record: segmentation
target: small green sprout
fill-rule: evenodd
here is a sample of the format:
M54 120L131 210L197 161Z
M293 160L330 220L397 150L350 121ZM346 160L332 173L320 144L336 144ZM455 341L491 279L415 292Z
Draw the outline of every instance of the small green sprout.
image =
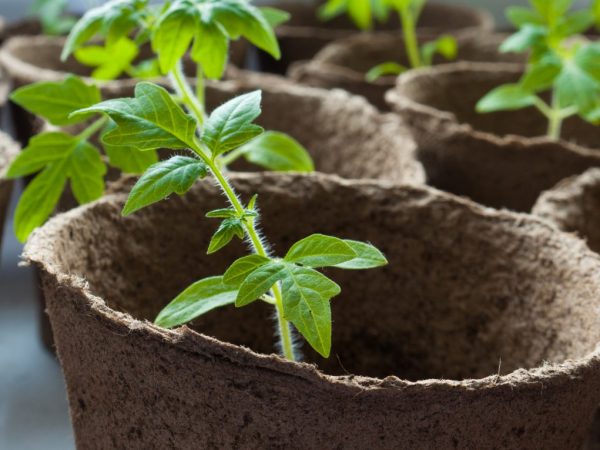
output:
M123 215L132 214L174 194L183 195L200 179L211 176L221 188L227 203L223 208L207 212L207 216L221 221L208 246L207 254L218 252L236 238L248 243L251 254L234 261L224 274L200 280L188 287L165 307L155 320L156 325L171 328L187 323L216 308L231 305L242 307L259 300L272 305L277 313L281 352L287 359L296 360L298 355L293 343L293 326L320 355L330 356L332 335L331 299L340 293L341 287L318 270L325 267L350 270L368 269L388 264L383 254L370 244L318 234L310 235L291 246L283 257L272 255L258 227L260 217L256 195L244 202L227 178L227 166L241 156L268 169L309 171L314 167L305 149L295 140L279 132L266 132L254 122L261 113L262 92L256 90L234 98L207 114L204 99L204 78L222 75L229 39L243 36L278 58L279 50L271 25L282 20L282 15L271 9L264 14L243 0L174 0L162 9L148 38L157 54L161 72L167 74L174 92L147 81L138 83L133 97L99 101L98 90L73 77L61 84L27 87L15 94L15 100L60 126L93 120L92 125L75 137L60 132L60 145L54 145L53 134L39 135L10 168L13 176L40 172L23 195L18 207L29 214L36 215L35 220L24 218L24 213L17 213L19 220L29 220L19 236L27 236L32 224L50 213L69 177L74 191L80 191L82 201L101 195L101 157L97 150L91 149L87 139L100 128L105 128L101 139L108 154L118 150L123 159L130 153L155 155L158 148L186 152L149 165L134 186L123 209ZM115 42L132 32L131 24L147 14L136 6L144 1L119 0L110 2L114 8L101 7L87 13L74 28L65 47L64 57L77 50L101 29ZM182 61L191 45L191 59L198 64L196 94L182 72ZM95 190L88 193L88 177L93 175ZM60 91L67 83L72 91L67 95Z
M563 121L570 117L577 116L596 125L600 120L600 72L597 67L600 56L600 43L590 41L580 34L586 31L598 21L598 16L591 13L592 9L570 12L573 0L531 0L531 8L513 7L507 8L507 17L519 29L500 46L502 52L529 52L528 64L524 74L518 82L500 86L494 89L481 99L476 106L477 112L484 113L506 110L517 110L529 107L536 107L548 120L547 136L554 140L560 139ZM597 10L600 2L596 1L590 8Z
M455 59L458 51L456 39L449 35L443 35L435 40L425 43L420 48L417 36L417 24L427 0L328 0L319 11L319 16L324 20L328 20L346 12L360 29L367 30L372 28L375 21L385 22L389 17L390 11L394 11L398 14L402 27L405 47L411 69L431 65L436 54L440 54L445 58L450 60ZM405 71L409 68L395 62L384 62L372 68L366 75L366 79L372 82L385 75L397 75Z
M42 26L43 33L49 35L63 35L68 33L77 20L67 12L68 4L68 0L35 0L30 12L36 17L38 17Z

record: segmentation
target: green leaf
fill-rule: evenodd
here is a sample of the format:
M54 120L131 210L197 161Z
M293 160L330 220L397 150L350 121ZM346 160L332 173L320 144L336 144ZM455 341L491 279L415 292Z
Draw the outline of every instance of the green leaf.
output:
M195 158L180 156L175 156L167 160L162 161L151 166L136 183L129 196L122 213L125 216L145 207L162 200L174 193L181 195L185 194L191 187L198 178L204 177L208 174L208 170L205 164L201 161Z
M295 243L288 251L284 259L286 262L300 264L311 267L320 267L333 266L350 261L357 257L357 254L349 244L343 240L335 237L318 234L314 234Z
M175 67L176 63L185 55L194 37L199 20L196 16L198 14L193 8L191 12L188 8L181 8L181 2L175 2L161 17L156 26L156 30L152 38L152 48L159 56L159 60L161 71L166 74Z
M165 89L155 84L147 82L141 82L136 85L135 92L135 98L124 98L105 101L94 106L77 111L75 115L94 113L106 113L118 126L103 136L103 142L116 146L133 146L142 151L164 148L174 149L193 148L196 129L197 124L193 118L187 114L175 102Z
M373 15L371 9L371 2L363 0L347 0L347 11L349 16L358 28L362 30L366 30L372 28L373 22Z
M544 18L546 22L550 23L555 22L563 16L570 8L574 0L531 0L531 3L534 7L538 14Z
M509 6L506 10L506 17L514 26L518 28L523 26L529 24L543 25L543 20L541 16L535 11L525 7L515 6Z
M192 59L201 65L203 72L208 79L220 79L224 74L228 58L228 50L229 46L227 34L219 24L202 24L200 21L200 25L191 54Z
M35 0L33 7L31 9L32 13L38 17L42 25L43 34L48 35L54 35L58 36L67 33L72 28L76 21L73 17L65 14L68 6L67 0Z
M456 39L450 35L443 35L433 41L428 42L423 45L421 50L423 59L425 65L430 66L433 62L434 54L439 54L448 60L452 60L456 58L458 50L458 45Z
M248 142L239 148L240 153L250 162L270 170L277 171L286 171L309 172L314 171L314 165L311 156L303 146L297 141L286 134L278 132L267 132Z
M545 27L531 24L527 24L514 34L507 38L500 46L500 51L505 53L512 52L521 53L540 45L544 45L544 40L547 35L547 30Z
M238 295L235 303L236 307L241 307L251 303L258 299L263 295L270 291L273 285L285 277L287 269L284 263L276 261L272 261L260 266L248 275L239 287Z
M263 129L257 125L251 123L260 115L261 91L257 90L234 98L214 110L206 122L202 140L212 152L213 157L238 147L244 143L262 133Z
M476 106L477 113L486 113L504 110L516 110L528 107L534 105L536 100L535 95L528 91L524 90L522 86L518 84L507 84L498 87L492 90L479 101Z
M357 256L353 259L343 263L337 264L334 267L351 270L358 270L369 269L383 266L389 263L383 254L377 248L370 244L358 241L350 240L344 240L353 250Z
M12 163L6 175L9 178L16 178L35 173L41 170L48 165L57 161L63 160L71 154L75 145L73 137L61 132L47 132L38 135L31 138L27 147L20 152Z
M204 215L208 218L228 218L237 217L237 213L235 209L231 208L221 208L223 209L218 209L210 211Z
M282 281L282 288L284 317L293 323L296 328L316 351L324 357L328 357L331 349L331 313L329 300L340 293L340 287L327 277L313 269L291 265L287 265L285 269L285 276Z
M131 40L126 37L123 37L104 47L100 46L89 46L80 48L75 51L75 57L81 64L95 68L91 74L93 78L100 80L112 80L117 78L123 73L129 71L133 62L139 53L138 46Z
M600 44L594 43L581 46L578 48L574 57L565 61L561 72L558 76L555 82L555 91L560 105L563 109L574 105L581 114L585 115L599 106L600 100L600 64L598 58L600 58Z
M529 67L520 83L519 83L524 91L533 92L540 92L545 90L551 88L558 75L560 74L562 67L562 62L559 58L552 54L547 54L534 64L530 64Z
M243 240L245 233L243 226L239 218L226 218L221 224L213 236L208 246L207 254L211 254L217 252L231 242L234 236L236 236Z
M87 84L78 77L70 75L61 82L41 82L28 85L18 89L12 93L11 100L32 113L47 119L50 123L60 126L78 123L84 121L90 115L84 115L77 117L70 117L70 114L77 110L91 106L101 101L100 91L96 86Z
M378 79L383 76L390 75L398 75L405 72L408 68L400 64L393 62L386 62L375 66L368 71L365 76L366 80L370 82L374 82Z
M79 204L84 204L95 200L101 197L104 191L104 176L107 170L105 165L100 156L99 150L92 145L85 141L80 141L73 151L69 159L68 176L70 179L72 191Z
M228 268L223 277L224 282L229 285L237 287L240 287L247 277L258 268L268 263L270 259L266 257L255 254L252 254L238 259Z
M111 0L98 7L92 9L85 13L79 21L74 26L65 43L61 57L63 61L67 59L69 55L94 36L99 33L107 37L107 42L112 42L126 36L135 28L143 24L145 16L147 12L147 0Z
M161 311L155 320L155 324L165 328L172 328L187 323L208 312L214 309L232 304L234 303L237 296L237 289L223 282L223 277L215 276L198 281L194 283L182 292Z
M104 142L104 150L109 159L111 165L117 168L127 174L134 174L139 175L143 173L151 166L159 161L158 155L156 151L141 151L134 147L113 146ZM109 121L108 125L104 128L101 138L103 140L104 135L112 131L117 126L113 121Z
M280 59L280 51L278 43L272 28L260 9L252 5L245 0L215 0L203 2L198 5L203 21L208 22L208 18L212 19L219 23L226 31L230 38L235 39L240 36L244 37L254 45L272 55L276 59Z
M271 7L259 7L259 9L271 27L271 28L275 28L290 20L291 14L286 11Z
M324 4L319 7L318 12L318 16L320 20L326 21L330 20L342 14L346 11L347 7L347 0L327 0Z
M558 37L566 38L584 32L594 24L594 18L587 9L570 14L561 20L555 31Z
M15 213L14 220L14 228L17 239L21 242L25 242L33 230L43 224L51 214L55 208L64 189L67 179L67 175L65 170L66 164L66 159L49 165L38 175L33 179L25 189L19 200Z

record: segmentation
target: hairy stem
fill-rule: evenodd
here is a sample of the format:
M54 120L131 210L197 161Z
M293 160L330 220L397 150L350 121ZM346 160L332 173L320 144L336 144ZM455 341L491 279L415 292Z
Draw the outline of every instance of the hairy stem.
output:
M193 149L207 165L223 191L229 202L239 215L243 215L245 209L240 199L219 166L210 156L210 152L205 149L198 142ZM272 289L277 314L280 342L283 356L292 361L297 360L294 350L290 323L283 316L283 298L279 285L275 284ZM184 102L193 112L202 126L205 117L204 108L198 109L199 101L193 96L192 91L181 71L181 66L179 63L176 69L170 75L178 94L182 96ZM269 257L267 249L257 230L253 219L244 222L245 230L255 252L260 256Z
M196 96L202 106L203 106L204 110L206 109L205 98L205 85L203 71L202 67L198 62L197 67L196 90Z
M399 11L400 21L401 21L406 50L410 65L414 68L422 67L421 57L416 34L416 20L409 8L405 8Z
M97 132L105 126L108 121L108 117L103 116L94 122L77 135L77 138L81 140L87 140L91 137Z
M193 91L187 82L187 81L183 72L181 61L180 60L169 74L173 87L181 97L184 103L194 115L201 126L203 126L205 118L205 114L204 105L194 96ZM199 85L201 82L199 79L198 81Z

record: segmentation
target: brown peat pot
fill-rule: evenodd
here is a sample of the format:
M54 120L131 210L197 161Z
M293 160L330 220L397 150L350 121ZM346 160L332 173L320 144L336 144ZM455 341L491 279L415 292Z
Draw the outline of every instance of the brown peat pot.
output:
M18 145L6 134L0 131L0 252L3 233L3 229L10 200L13 184L12 180L8 180L3 177L11 163L18 153L19 149Z
M592 250L600 253L600 168L592 168L580 175L567 178L551 189L542 193L532 210L534 214L549 220L562 230L574 233L584 239Z
M384 76L374 81L367 81L366 73L376 65L390 61L397 62L405 66L409 65L403 37L398 33L379 32L358 34L335 41L325 47L310 61L301 61L293 64L288 73L289 77L303 84L325 88L341 88L358 95L364 96L379 109L388 110L389 106L385 100L385 93L396 85L396 76ZM492 62L524 62L523 55L498 52L498 47L508 35L467 31L460 31L455 34L459 49L456 61ZM422 43L437 38L440 34L427 36L421 33ZM433 64L442 64L450 62L441 57L436 57Z
M320 2L297 2L286 1L272 5L290 13L291 17L289 21L277 27L276 32L281 49L282 58L278 61L263 52L259 52L261 69L265 71L283 74L293 62L311 59L320 50L326 45L335 40L360 33L356 26L344 15L329 21L324 22L318 18L317 13ZM494 27L493 17L486 11L467 7L435 3L427 3L419 20L418 29L419 34L445 33L468 29L472 30L491 31ZM377 26L376 30L397 30L399 34L401 28L397 17L391 13L389 22Z
M125 78L108 81L101 81L89 79L92 69L81 64L73 57L64 62L59 59L65 41L64 37L36 36L17 36L8 40L0 50L0 64L7 72L12 82L13 89L36 82L45 81L59 81L63 79L69 74L75 74L99 85L105 98L110 98L112 92L132 90L140 80L132 78ZM35 121L32 116L20 108L13 104L13 113L15 120L17 134L22 143L26 143L31 136L39 129L40 123ZM231 48L231 63L240 67L245 63L247 45L242 41L237 41ZM148 51L150 57L149 48L142 48L142 53Z
M390 265L377 270L353 272L328 271L344 290L332 300L334 321L332 357L326 361L304 347L305 363L293 363L273 355L272 309L257 303L239 310L232 307L213 312L187 326L169 332L148 322L181 290L200 277L221 274L231 261L245 252L243 243L232 244L212 257L204 254L216 224L204 212L224 205L222 195L212 181L200 182L184 198L173 198L127 218L119 216L127 194L117 194L59 216L34 233L25 250L24 259L39 268L69 396L71 415L78 448L303 448L378 448L577 449L582 445L600 399L600 257L588 249L583 242L531 216L488 209L427 187L401 186L372 181L352 182L326 175L239 174L231 180L244 199L258 192L265 234L279 254L300 237L316 232L370 241L387 254Z
M566 177L580 173L593 166L600 166L600 129L577 118L564 121L562 140L554 141L546 137L547 121L535 108L487 114L478 114L474 108L479 99L496 86L517 80L522 72L522 66L517 64L493 64L464 62L411 71L398 77L396 88L388 92L386 98L405 124L410 129L417 144L418 157L425 167L429 184L438 188L473 199L488 206L508 208L521 211L529 211L542 191L547 190Z
M424 170L415 157L415 146L406 129L400 125L393 114L382 114L364 99L339 90L330 91L302 86L278 76L252 74L240 71L234 80L207 84L206 95L208 110L212 110L233 97L257 89L262 89L262 114L256 121L267 130L284 132L292 136L307 148L315 164L315 171L336 174L347 179L379 179L397 183L423 184L425 180ZM47 316L42 313L40 327L42 340L47 348L52 349L53 339ZM104 95L113 98L133 96L132 86L111 87ZM68 190L61 198L58 211L67 211L78 205ZM257 167L242 163L233 165L236 170L257 170ZM111 169L108 178L114 180L119 179L120 173ZM43 296L40 292L42 312L44 308Z

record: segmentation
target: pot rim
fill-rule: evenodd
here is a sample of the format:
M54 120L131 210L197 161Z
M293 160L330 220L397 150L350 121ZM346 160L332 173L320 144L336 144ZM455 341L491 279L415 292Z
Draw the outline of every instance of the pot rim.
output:
M486 377L460 380L428 379L413 381L404 380L392 375L382 378L354 375L329 375L322 372L313 364L289 361L275 354L262 354L245 347L219 340L192 330L186 326L171 330L161 328L146 320L139 320L126 313L119 312L109 307L101 297L94 295L85 279L79 275L66 273L56 264L54 256L60 250L55 247L61 228L89 212L99 205L115 202L124 203L128 194L115 193L55 217L33 232L23 251L21 265L33 265L52 277L62 287L79 293L80 297L85 299L85 314L93 314L101 323L124 336L134 333L145 333L149 338L190 353L209 353L214 357L224 358L232 363L300 378L313 383L319 383L322 387L335 386L360 392L384 388L402 391L410 390L416 392L428 389L471 391L478 389L526 389L533 384L564 383L588 370L600 368L600 343L583 357L526 369L521 368L505 375L490 375ZM571 248L580 248L587 258L594 260L600 275L600 257L587 248L584 242L571 235L559 231L547 221L525 214L487 208L465 199L425 186L402 185L374 180L346 180L335 175L316 174L302 175L283 175L267 173L232 173L232 179L249 180L254 178L287 177L301 176L313 178L332 187L337 185L349 189L367 188L391 192L401 190L414 190L425 193L431 198L442 198L468 209L478 216L509 219L515 223L531 222L560 234L562 238L572 242Z
M12 139L12 137L5 132L0 130L0 149L3 150L0 156L0 183L12 183L14 180L3 178L9 166L12 161L18 154L20 150L20 145ZM0 238L1 241L1 235Z
M468 135L473 139L499 147L519 148L524 151L537 151L538 147L556 146L584 157L600 159L599 150L562 139L555 141L546 136L529 137L515 134L499 135L489 132L476 129L470 124L459 121L453 112L436 108L413 100L403 95L399 90L414 80L423 77L434 75L442 75L486 73L496 73L500 72L521 74L523 70L520 63L506 63L472 62L464 61L431 67L415 69L400 75L397 79L395 87L387 92L385 96L386 101L395 111L408 111L423 115L445 124L454 133Z

